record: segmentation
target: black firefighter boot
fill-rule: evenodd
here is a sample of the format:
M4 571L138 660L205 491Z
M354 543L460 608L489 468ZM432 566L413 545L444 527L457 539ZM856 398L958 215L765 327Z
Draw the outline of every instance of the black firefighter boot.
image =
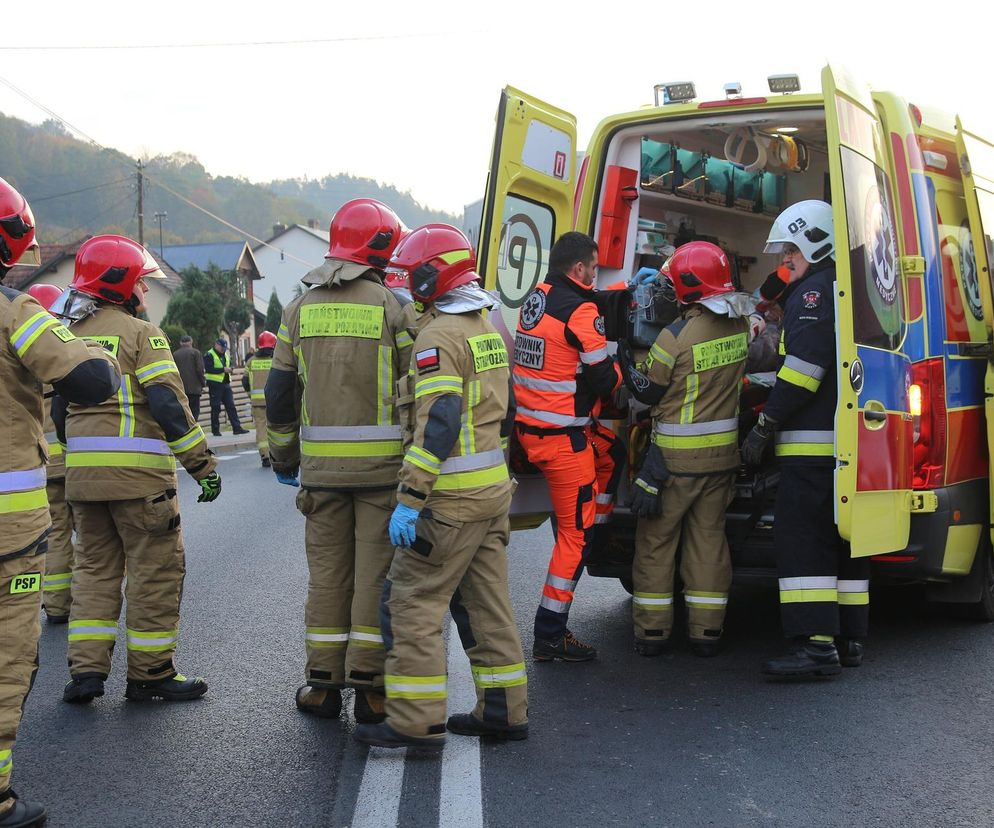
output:
M862 662L864 649L863 644L859 639L839 637L836 641L840 662L843 667L859 667Z
M356 688L354 700L354 716L357 723L364 724L378 724L386 720L385 703L385 697L381 689L370 689Z
M13 799L13 806L2 812L0 816L0 828L36 828L44 825L47 817L46 809L39 803L18 798L12 789L6 789L0 796L0 806Z
M784 678L818 676L834 676L841 672L839 654L831 637L826 641L803 637L795 640L795 645L789 653L781 657L769 660L763 666L763 673L770 676Z
M508 725L501 725L485 722L477 718L471 713L465 714L454 714L448 718L446 727L449 732L461 735L480 737L489 737L503 741L511 740L515 741L527 739L528 735L528 724Z
M319 687L311 685L304 685L297 690L295 698L296 706L300 711L322 718L335 719L340 717L342 705L342 697L341 690L337 688Z
M105 694L104 683L106 678L103 674L91 673L83 673L72 677L64 689L63 700L68 703L77 704L86 704Z
M207 692L209 685L201 678L188 678L177 673L171 677L147 681L128 679L125 694L126 699L133 701L147 701L157 699L168 701L187 701L199 698Z

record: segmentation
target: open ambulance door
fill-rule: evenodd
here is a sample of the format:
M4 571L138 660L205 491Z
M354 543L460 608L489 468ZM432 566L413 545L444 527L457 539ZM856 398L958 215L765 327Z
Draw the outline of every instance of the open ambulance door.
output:
M894 209L883 130L868 89L829 65L821 73L825 102L836 253L836 304L839 402L836 417L836 451L835 496L836 518L841 536L850 542L853 558L888 553L907 548L912 501L913 435L909 403L910 361L902 351L906 322Z
M576 117L508 86L501 92L478 245L478 269L488 289L497 289L502 303L499 317L494 313L490 318L505 339L513 360L513 344L519 309L530 292L548 272L549 251L557 237L573 228L573 203L576 180ZM511 505L512 528L527 528L541 524L552 510L544 477L516 474L519 483ZM515 448L512 444L512 472L515 468Z
M964 130L959 117L956 122L956 143L963 179L965 197L976 263L979 272L978 285L989 342L994 328L994 305L991 298L994 294L991 267L994 259L994 145ZM985 385L985 411L990 470L994 470L994 355L989 354ZM991 534L994 541L994 486L991 490Z

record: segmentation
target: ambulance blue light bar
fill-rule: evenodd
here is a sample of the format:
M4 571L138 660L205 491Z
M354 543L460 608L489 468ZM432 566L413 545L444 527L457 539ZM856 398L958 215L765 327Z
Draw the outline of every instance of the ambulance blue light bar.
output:
M686 102L692 100L696 97L696 90L693 82L672 82L655 85L654 89L656 106ZM660 93L662 93L662 102L660 102Z
M771 94L788 94L800 91L800 85L799 76L795 74L783 74L779 75L773 75L768 77L768 83Z

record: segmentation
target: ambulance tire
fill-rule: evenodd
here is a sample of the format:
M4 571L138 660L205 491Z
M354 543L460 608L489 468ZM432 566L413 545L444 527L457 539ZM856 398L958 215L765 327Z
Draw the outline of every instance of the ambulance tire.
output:
M983 556L980 568L980 572L983 578L981 596L980 600L966 606L966 616L971 620L982 622L994 622L994 552L990 543L986 542L981 544L977 554Z

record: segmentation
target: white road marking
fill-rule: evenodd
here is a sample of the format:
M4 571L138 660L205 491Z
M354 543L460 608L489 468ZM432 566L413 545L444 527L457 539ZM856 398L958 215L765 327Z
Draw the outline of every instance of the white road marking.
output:
M407 750L371 747L368 752L352 822L352 828L380 828L397 825L398 821L404 771L404 766Z
M243 451L237 452L238 455L254 455L258 454L257 449L251 449Z
M483 818L480 746L478 738L449 734L443 754L439 804L439 828L483 828ZM476 696L469 660L462 648L455 623L451 621L447 660L448 682L448 713L470 713L476 705Z

